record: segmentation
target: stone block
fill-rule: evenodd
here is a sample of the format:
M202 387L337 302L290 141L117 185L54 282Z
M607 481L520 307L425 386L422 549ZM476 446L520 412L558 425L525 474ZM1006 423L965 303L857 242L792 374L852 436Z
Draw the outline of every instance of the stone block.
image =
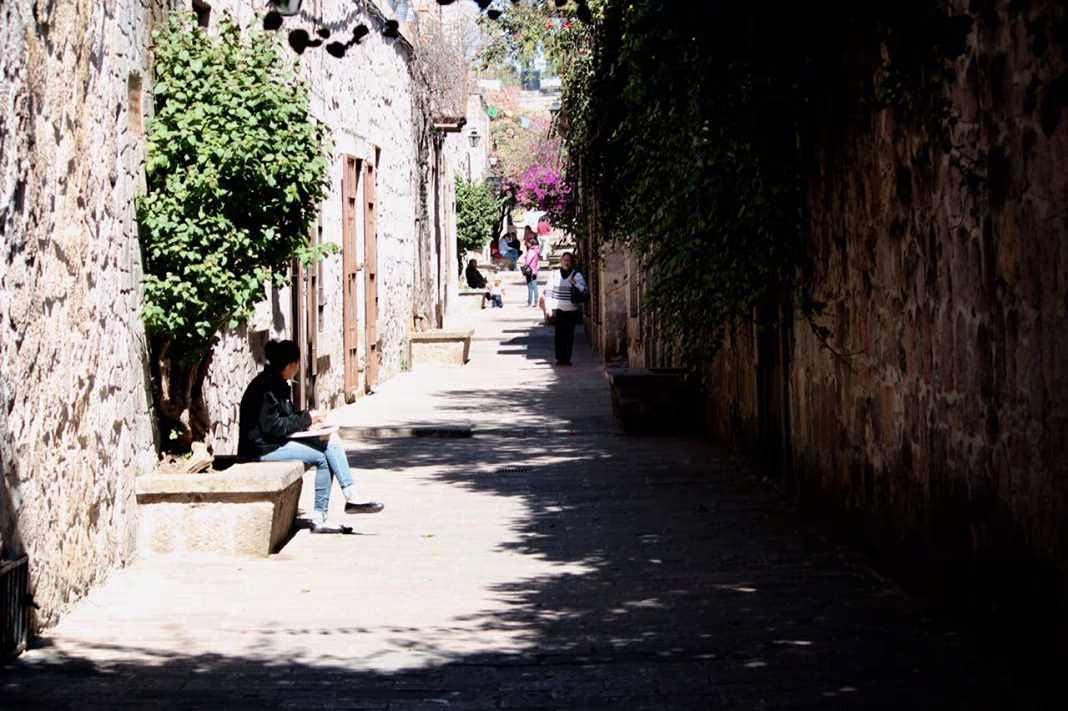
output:
M412 362L415 367L422 365L439 365L462 366L468 361L473 330L433 330L412 334L411 341Z
M483 296L487 293L487 289L461 289L459 292L459 301L458 299L459 310L463 312L476 311L480 310L486 306Z
M697 410L695 399L687 387L683 371L668 369L652 369L622 368L605 371L610 384L613 414L623 431L628 433L684 431L694 428Z
M304 465L298 462L254 462L234 465L223 471L214 471L202 474L157 474L137 478L135 488L138 507L138 551L143 556L190 552L208 552L247 556L266 556L278 550L288 537L294 524L302 483Z

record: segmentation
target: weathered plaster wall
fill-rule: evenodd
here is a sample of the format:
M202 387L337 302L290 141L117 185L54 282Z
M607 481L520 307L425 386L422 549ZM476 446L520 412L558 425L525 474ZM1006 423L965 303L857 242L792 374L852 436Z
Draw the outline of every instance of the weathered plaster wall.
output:
M872 113L843 96L818 142L807 192L807 222L816 298L825 303L834 346L850 358L833 358L803 321L794 322L787 383L789 427L785 434L801 498L827 502L849 514L878 540L934 560L997 559L1068 560L1068 360L1068 169L1068 54L1065 5L1049 2L983 4L966 54L957 63L957 78L946 94L960 122L951 139L976 163L965 170L952 164L917 118L897 109ZM723 355L714 370L719 429L743 438L758 434L767 404L759 392L756 363L768 356L750 342ZM970 14L968 3L953 2L951 12Z
M79 0L61 3L6 2L0 8L0 348L0 469L0 540L5 558L28 552L39 625L52 623L66 606L115 566L128 561L133 549L133 477L156 466L147 387L144 332L138 320L140 267L132 198L143 182L140 117L129 110L128 81L146 74L150 10L131 0L103 3Z
M466 123L461 131L448 134L445 140L445 149L448 161L457 177L474 182L481 182L489 174L489 156L491 143L490 130L490 121L485 101L479 93L473 93L468 96L465 117ZM477 137L476 145L472 146L472 134Z
M468 100L467 115L467 124L465 128L471 172L471 181L483 181L490 174L490 149L491 145L490 120L485 99L480 93L472 93ZM472 134L478 138L475 146L471 146Z

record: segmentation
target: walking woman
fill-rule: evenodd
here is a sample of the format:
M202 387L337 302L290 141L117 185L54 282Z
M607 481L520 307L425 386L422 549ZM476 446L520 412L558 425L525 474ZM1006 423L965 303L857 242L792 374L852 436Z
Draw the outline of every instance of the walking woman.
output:
M555 324L554 342L556 362L557 366L571 366L574 338L574 330L582 315L582 304L587 300L588 294L587 285L581 273L574 269L574 258L570 252L565 252L561 257L560 269L551 271L545 294L541 301L541 305L547 316L551 313Z
M291 340L272 341L265 346L266 365L263 371L251 381L241 400L238 455L243 458L264 461L298 461L315 465L317 469L312 526L312 533L344 533L353 531L350 527L328 523L327 515L333 477L338 480L346 501L345 512L349 514L380 512L383 504L358 500L345 452L334 434L325 439L315 437L292 439L291 435L322 424L322 416L314 411L297 411L292 403L289 382L299 371L300 352L298 346Z
M528 226L525 230L525 241L526 250L522 258L522 272L527 283L528 295L528 307L537 308L539 303L538 280L540 265L541 246L538 237Z

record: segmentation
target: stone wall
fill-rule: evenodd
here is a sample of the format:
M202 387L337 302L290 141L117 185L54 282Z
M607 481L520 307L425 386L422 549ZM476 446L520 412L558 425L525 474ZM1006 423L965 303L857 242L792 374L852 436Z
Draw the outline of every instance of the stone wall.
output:
M29 554L38 625L52 623L65 607L115 566L125 563L133 552L133 476L154 469L156 459L146 370L144 330L138 319L140 267L132 196L143 186L141 88L146 72L150 11L134 0L99 3L80 0L62 3L5 2L0 9L0 324L0 470L0 543L5 557Z
M973 28L948 84L929 83L908 103L876 111L855 90L857 76L878 76L871 53L848 54L821 76L828 94L812 106L822 112L815 131L805 133L804 232L807 242L806 277L825 311L815 322L831 330L829 342L821 339L788 294L772 294L728 330L721 352L708 367L707 425L710 433L748 453L764 475L777 479L785 492L882 550L899 571L946 588L956 609L989 610L993 604L1029 614L1049 601L1068 611L1068 411L1068 73L1068 8L1055 1L972 3L947 1L947 15L967 15ZM626 343L630 366L668 366L648 314L640 308L641 283L628 285ZM594 255L596 278L603 290L619 277L630 282L635 265ZM610 355L614 323L596 302L591 304L595 343ZM957 123L948 129L932 119L931 109L945 101Z
M957 78L944 95L960 122L950 137L965 161L949 159L922 118L901 110L869 111L836 86L835 111L817 138L806 193L806 222L815 298L828 306L823 323L833 330L831 346L845 357L834 356L784 301L762 313L772 335L745 327L713 368L713 421L718 432L750 444L776 443L801 500L832 504L882 544L931 561L1068 560L1068 465L1063 444L1068 438L1068 197L1068 55L1065 6L1050 0L1028 4L988 3L973 14L968 3L953 2L950 12L969 15L975 24L967 52L955 64ZM854 72L866 59L850 57Z
M133 555L135 524L133 478L155 469L157 460L144 330L139 318L141 269L133 197L143 189L144 118L151 112L150 32L170 3L76 1L54 4L8 2L0 7L0 225L0 400L0 545L4 558L29 553L40 624L52 624L72 600ZM341 61L312 49L299 60L299 71L312 85L314 115L329 125L335 153L321 219L324 241L341 243L341 155L377 162L379 325L383 380L407 365L415 285L421 166L417 147L430 141L428 127L420 125L413 101L410 44L381 37L384 12L370 1L359 6L372 32ZM218 453L236 450L237 404L246 383L260 368L266 338L294 336L290 288L269 291L250 324L220 336L206 379L206 403L213 422L211 442ZM340 254L326 260L318 349L324 366L316 383L320 407L342 403L342 259ZM264 1L222 0L212 3L211 24L215 27L226 10L244 27L258 26ZM353 25L354 4L329 0L314 7L325 21ZM430 309L444 309L444 290L427 294ZM360 212L355 250L363 261L363 216ZM364 323L363 280L357 308ZM293 18L287 26L311 24L308 18ZM367 344L360 342L360 360L366 360ZM428 270L423 281L441 276Z
M313 87L313 114L329 127L334 151L330 174L330 188L319 217L323 241L342 246L342 175L345 155L377 163L376 198L378 242L378 329L381 358L380 380L386 380L408 365L408 337L412 323L417 198L416 131L413 114L412 79L410 75L411 50L406 41L383 38L380 31L384 11L373 5L357 19L373 30L341 60L313 48L299 58L299 72ZM214 352L206 390L216 452L235 451L238 422L236 405L248 380L262 367L262 343L268 338L294 337L290 288L273 291L250 324L222 337ZM317 348L320 362L327 366L316 375L316 400L321 408L343 404L343 257L341 252L326 259L322 267L323 290ZM256 26L262 13L243 0L215 4L215 12L227 11L244 26ZM362 272L358 280L359 363L364 368L369 354L366 339L366 289ZM362 174L357 187L356 241L353 246L359 263L365 260L363 181ZM322 3L315 12L327 25L351 16L352 5L339 1ZM285 28L313 25L299 20L289 20ZM366 392L362 371L357 396Z

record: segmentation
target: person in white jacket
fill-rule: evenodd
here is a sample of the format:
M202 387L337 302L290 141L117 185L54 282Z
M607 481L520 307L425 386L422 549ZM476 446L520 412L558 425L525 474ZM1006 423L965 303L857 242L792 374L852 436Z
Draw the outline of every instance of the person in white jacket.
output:
M556 366L571 366L574 339L574 330L582 315L582 304L587 300L588 288L583 275L574 268L574 258L570 252L565 252L561 257L560 268L551 272L540 305L547 316L552 315L555 328L554 338Z

